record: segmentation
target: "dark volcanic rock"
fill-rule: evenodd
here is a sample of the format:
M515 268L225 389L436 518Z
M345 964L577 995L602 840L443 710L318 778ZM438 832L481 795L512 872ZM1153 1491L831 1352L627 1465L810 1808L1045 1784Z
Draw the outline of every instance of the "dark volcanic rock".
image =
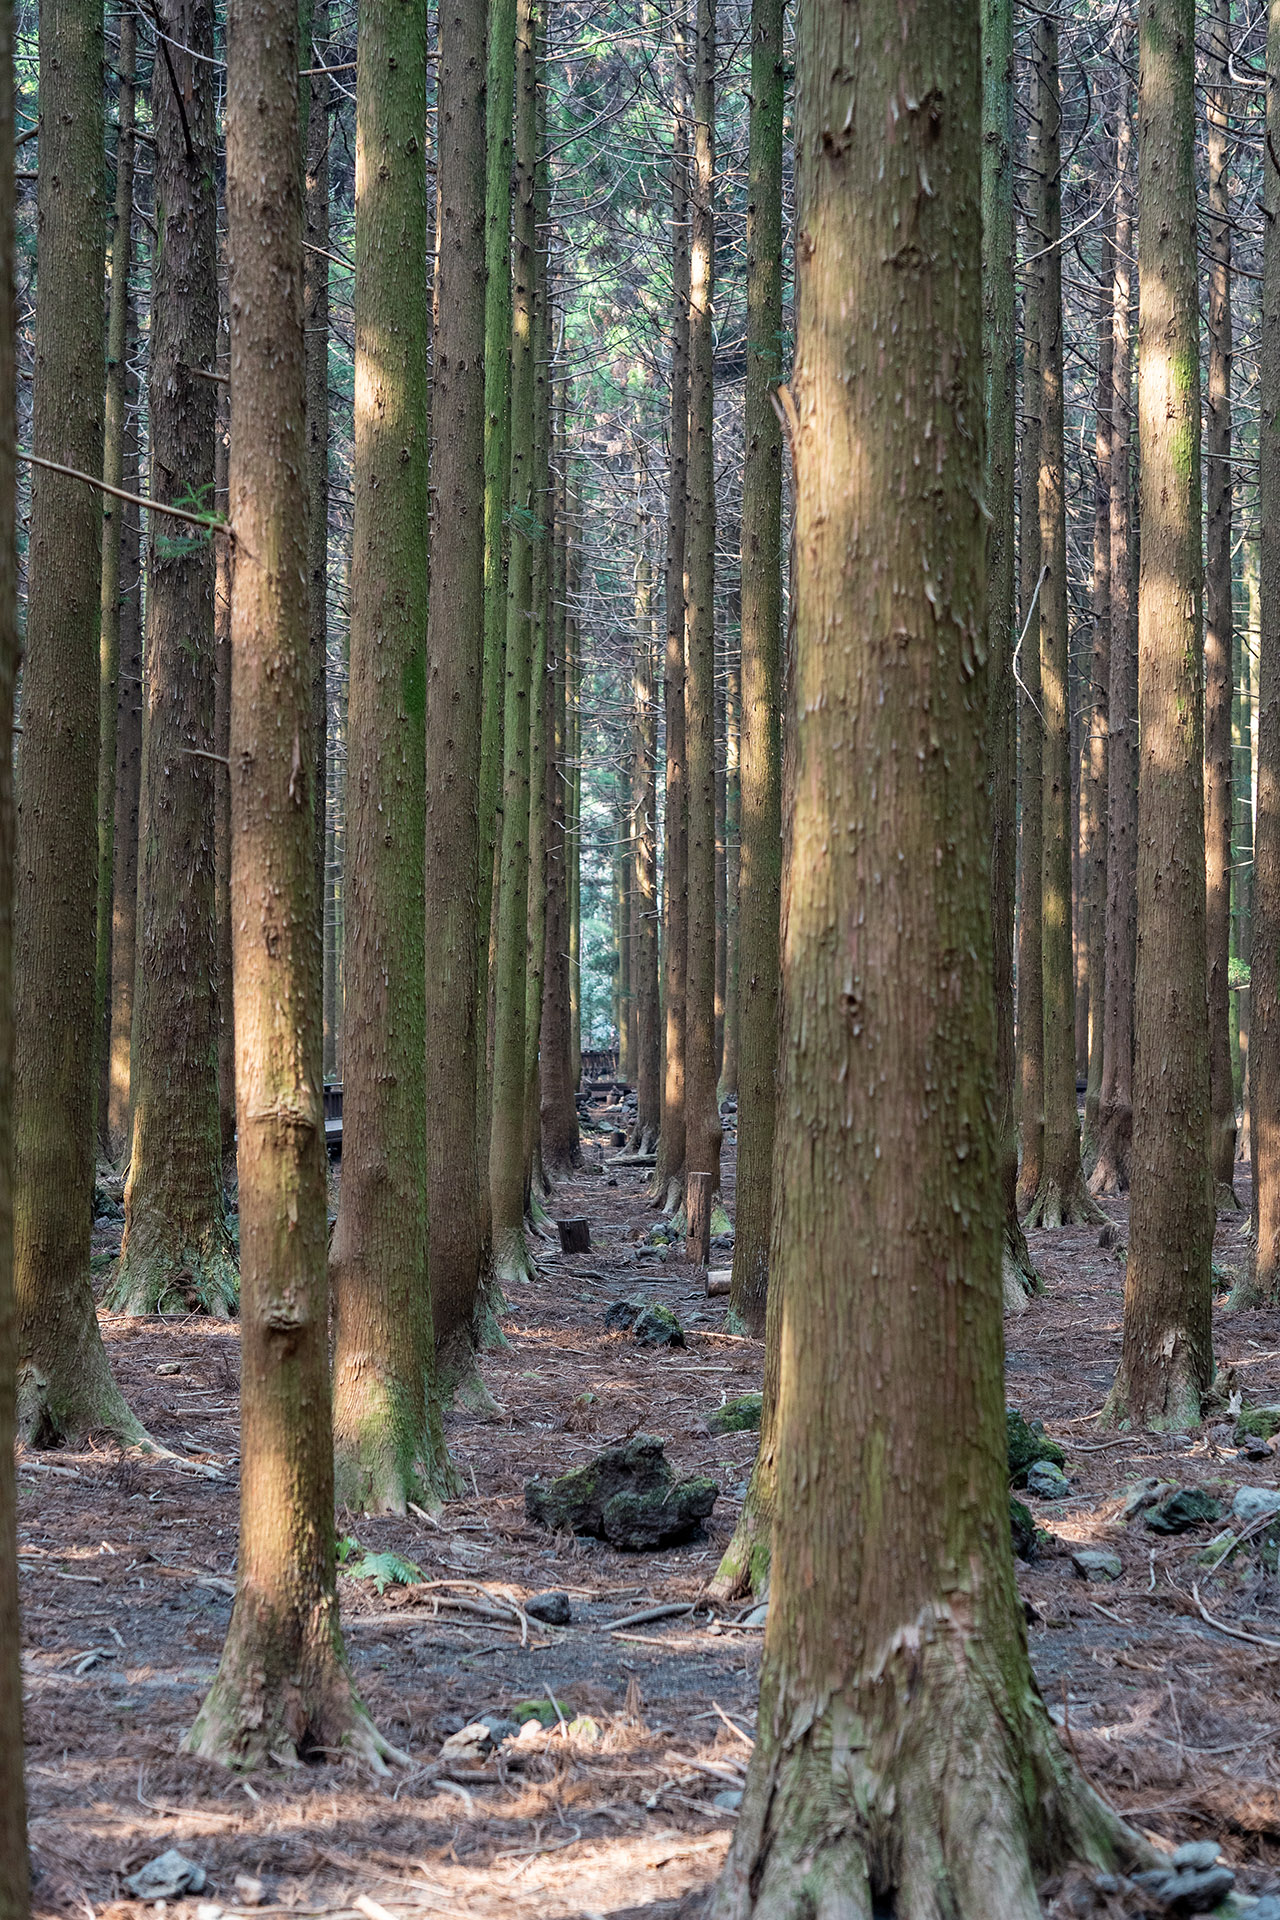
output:
M663 1440L639 1434L623 1444L602 1450L595 1459L548 1483L533 1479L525 1484L525 1508L529 1520L554 1531L567 1530L604 1539L620 1549L638 1551L673 1544L693 1536L710 1513L720 1490L716 1482L703 1476L677 1481L665 1457Z

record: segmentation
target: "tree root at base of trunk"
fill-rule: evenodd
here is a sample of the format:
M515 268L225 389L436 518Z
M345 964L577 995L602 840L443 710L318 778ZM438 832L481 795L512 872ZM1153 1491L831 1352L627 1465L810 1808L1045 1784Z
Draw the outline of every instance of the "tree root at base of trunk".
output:
M1223 1181L1215 1182L1214 1204L1216 1212L1242 1212L1242 1205L1231 1183Z
M1069 1190L1064 1190L1052 1176L1045 1174L1023 1222L1024 1229L1052 1230L1075 1225L1105 1224L1106 1216L1091 1197L1081 1172Z
M289 1767L343 1753L365 1762L376 1772L386 1774L390 1762L407 1764L409 1758L379 1734L354 1687L342 1647L335 1600L320 1601L300 1619L274 1611L263 1597L255 1600L243 1586L237 1596L218 1672L195 1721L180 1743L183 1751L245 1773L273 1764Z
M1145 1390L1139 1397L1127 1373L1123 1355L1114 1381L1097 1421L1100 1430L1171 1432L1187 1432L1199 1426L1203 1411L1203 1390L1195 1373L1186 1339L1176 1341L1172 1355L1150 1370L1151 1379L1143 1383Z
M438 1514L447 1499L459 1496L463 1485L458 1468L446 1450L438 1414L425 1423L430 1431L416 1436L417 1444L409 1444L385 1421L368 1421L360 1434L334 1434L335 1506L353 1513L407 1515L412 1505Z
M795 1729L781 1738L765 1733L766 1706L729 1858L707 1908L707 1920L871 1920L878 1914L917 1920L1040 1920L1037 1880L1074 1861L1102 1870L1152 1864L1155 1853L1114 1815L1071 1765L1029 1679L1013 1695L984 1649L935 1621L929 1636L891 1654L876 1677L866 1676L855 1692L772 1709L773 1725Z
M477 1351L480 1342L478 1332L459 1328L437 1349L436 1360L437 1389L442 1410L458 1405L477 1415L500 1416L505 1410L492 1394L478 1370ZM507 1346L507 1340L493 1318L494 1341L485 1343L486 1350Z
M91 1353L75 1360L67 1369L68 1379L53 1379L34 1362L21 1362L17 1372L16 1438L37 1451L78 1442L94 1434L111 1436L126 1448L135 1448L164 1457L169 1451L157 1444L126 1404L103 1353Z
M1005 1219L1002 1246L1002 1272L1004 1312L1007 1316L1024 1313L1029 1297L1042 1296L1045 1292L1044 1281L1031 1256L1021 1224L1014 1215Z
M749 1488L735 1531L714 1575L707 1585L707 1597L721 1605L750 1600L760 1603L767 1599L770 1579L772 1533L771 1521L760 1509Z
M495 1285L502 1290L527 1282L537 1277L537 1268L529 1248L523 1224L518 1228L495 1230L493 1248L493 1272Z
M127 1238L105 1297L109 1311L124 1315L141 1316L173 1312L201 1312L218 1319L234 1319L239 1305L239 1273L229 1239L219 1235L214 1244L140 1247Z

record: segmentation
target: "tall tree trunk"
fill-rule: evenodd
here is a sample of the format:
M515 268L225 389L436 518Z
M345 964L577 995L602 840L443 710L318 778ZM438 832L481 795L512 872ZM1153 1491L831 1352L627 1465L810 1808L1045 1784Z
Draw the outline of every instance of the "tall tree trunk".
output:
M23 1764L23 1715L18 1594L15 1465L15 1369L18 1347L13 1286L12 1140L14 807L11 746L19 643L17 610L15 209L13 80L14 18L12 0L0 6L0 736L7 748L0 757L0 1920L29 1920L29 1868Z
M485 593L485 497L486 285L483 248L485 212L485 21L463 0L448 0L440 14L439 257L434 351L431 590L427 629L427 1008L427 1205L430 1282L442 1386L483 1398L473 1361L478 1315L486 1310L488 1208L477 1142L478 1089L485 1077L480 981L488 976L482 953L488 918L477 906L477 886L485 880L478 819Z
M140 511L136 504L124 503L121 536L121 594L113 838L113 920L111 942L108 1125L110 1159L116 1163L127 1154L131 1131L130 1094L132 1027L136 947L138 845L142 758L143 616ZM130 364L126 384L126 432L122 487L136 496L139 484L138 377ZM130 354L137 348L136 314L130 337ZM229 549L226 541L217 542L220 554ZM225 510L225 489L216 510Z
M665 807L665 856L663 864L663 1000L662 1113L654 1186L655 1196L670 1213L678 1205L686 1161L686 1053L687 933L687 786L685 709L686 539L688 514L690 278L687 49L680 12L673 21L675 110L671 167L672 213L672 303L670 416L665 594L664 702L666 727Z
M656 783L657 716L655 689L653 569L648 548L648 518L637 527L640 546L635 582L634 695L631 789L632 798L633 900L633 967L636 1010L636 1121L630 1145L632 1151L647 1154L654 1150L660 1121L660 1041Z
M308 596L316 755L316 856L322 924L326 873L328 573L329 469L329 279L330 219L329 125L331 81L324 71L312 71L307 78L307 124L305 185L304 314L305 318L308 524ZM329 65L329 0L319 0L313 20L313 53L304 47L304 67L323 69ZM328 1017L329 995L325 992L325 1054L332 1052Z
M578 613L581 556L577 496L570 487L566 545L566 684L568 753L571 774L567 796L566 855L568 870L568 962L570 1087L576 1093L581 1077L581 679L581 634Z
M1121 1361L1105 1414L1139 1427L1180 1429L1195 1423L1212 1376L1211 1253L1214 1220L1208 1149L1203 732L1200 661L1202 604L1199 331L1195 178L1194 11L1192 0L1153 0L1140 16L1138 251L1140 302L1138 403L1141 551L1138 598L1139 847L1132 1192Z
M1038 22L1032 24L1025 165L1027 172L1022 342L1022 422L1019 498L1020 641L1016 665L1022 691L1018 709L1018 769L1020 837L1018 883L1016 1040L1019 1167L1016 1195L1019 1212L1030 1207L1039 1189L1044 1165L1044 1039L1042 952L1043 732L1038 634L1041 573L1039 486L1042 397L1041 362L1041 316L1045 291L1045 165L1041 130L1047 109Z
M1206 486L1204 744L1207 960L1210 1094L1210 1161L1217 1205L1235 1209L1236 1100L1232 1067L1229 978L1231 934L1232 822L1233 575L1231 225L1229 162L1232 33L1230 0L1213 0L1208 39L1207 149L1208 247L1208 389L1206 399Z
M20 1368L18 1431L29 1443L46 1444L95 1430L135 1442L144 1436L112 1380L96 1317L89 1266L97 1094L94 1010L102 511L100 496L84 483L36 468L32 475L22 740L17 766L17 837L14 915L14 1266ZM36 455L94 475L101 471L104 384L102 170L102 0L47 0L39 19L40 142L37 191L37 302L32 390L32 445Z
M359 13L356 104L354 509L348 690L348 868L351 910L346 918L343 1175L330 1267L336 1312L333 1405L336 1493L340 1505L361 1511L405 1513L409 1503L438 1504L447 1476L434 1380L434 1344L427 1262L427 1178L424 853L428 460L426 180L423 135L426 119L426 15L390 0L367 0Z
M568 1173L581 1159L570 1045L569 943L569 840L572 775L569 761L567 561L567 481L563 474L564 451L562 404L558 467L561 471L553 528L552 657L550 664L552 709L547 767L548 857L546 944L540 1054L541 1142L544 1167L552 1177Z
M536 231L537 82L536 39L538 0L519 0L517 11L511 363L511 428L509 508L510 554L508 566L501 845L496 954L494 1057L489 1171L495 1270L502 1286L529 1277L531 1262L524 1234L525 1033L530 791L529 749L532 589L536 510L534 494L535 408L534 328Z
M232 542L220 539L215 550L214 617L215 700L214 715L214 750L223 764L215 764L215 901L217 956L218 1067L221 1142L225 1170L235 1152L235 1060L230 875L231 862L230 723ZM215 447L215 508L223 516L229 515L230 408L229 384L219 384ZM229 316L225 260L219 275L218 360L224 371L229 364Z
M1280 544L1272 533L1260 542L1260 621L1258 667L1257 789L1254 834L1254 882L1249 1049L1250 1124L1255 1228L1253 1272L1234 1297L1234 1304L1273 1307L1280 1299ZM1280 511L1280 173L1271 162L1264 167L1263 273L1259 373L1260 526L1274 531ZM1280 73L1280 0L1269 0L1266 57L1268 76ZM1269 150L1280 144L1280 88L1269 78L1266 99L1266 135Z
M1111 284L1114 264L1114 203L1103 238L1097 330L1097 370L1095 412L1095 468L1092 597L1093 629L1089 683L1084 704L1086 732L1081 765L1082 784L1087 795L1088 838L1082 850L1088 948L1088 1052L1082 1149L1090 1174L1097 1156L1105 1019L1105 952L1107 840L1106 814L1109 738L1108 700L1111 636L1110 523L1113 361Z
M710 1174L713 1194L719 1187L722 1132L717 1101L718 1065L715 1055L716 936L715 917L715 764L714 741L715 630L714 609L716 513L714 459L714 346L712 328L715 169L714 146L716 28L714 0L697 0L693 106L693 164L690 179L689 416L688 493L685 568L687 587L685 697L687 777L687 963L685 1029L685 1170Z
M740 648L727 650L725 665L724 811L725 875L725 962L724 1009L719 1091L719 1100L737 1102L739 1067L739 914L741 803L741 661Z
M727 893L727 671L725 638L722 620L717 622L713 683L714 691L713 726L714 796L714 883L713 904L715 932L714 984L714 1059L717 1087L716 1104L718 1113L723 1065L728 946ZM730 551L741 542L729 528L726 544Z
M546 788L548 699L547 660L553 501L550 484L550 346L552 334L548 248L549 186L546 158L546 91L540 85L536 95L534 218L534 380L532 508L537 527L532 546L530 583L529 800L524 1047L524 1179L527 1215L536 1224L546 1192L540 1161L540 1112L539 1057L545 958L547 825ZM540 13L535 44L535 73L543 72L545 62L545 13Z
M783 1298L774 1560L756 1745L726 1869L709 1909L715 1920L885 1913L1013 1920L1039 1915L1036 1874L1073 1856L1107 1863L1129 1837L1071 1765L1032 1677L1008 1540L1001 1370L1000 1196L993 1120L995 1039L991 981L981 446L979 11L926 0L905 18L893 1L859 7L856 62L847 0L811 0L799 21L797 472L798 633L789 711L794 743L782 933L784 1022L773 1281ZM878 1328L874 1365L865 1365L867 1325Z
M1016 635L1016 436L1014 142L1014 41L1012 0L984 0L982 11L983 113L983 345L987 423L985 483L989 522L987 549L990 789L992 797L992 894L994 987L996 1018L997 1139L1004 1206L1002 1273L1005 1311L1022 1311L1026 1296L1041 1286L1019 1220L1017 1201L1018 1153L1015 1109L1014 940L1017 834L1017 710L1013 658Z
M99 1052L97 1131L99 1153L110 1158L110 1048L115 816L120 665L123 529L126 503L107 495L103 502L100 644L100 735L98 781L98 869L96 943L96 1024ZM124 9L119 16L118 88L115 203L112 232L103 459L103 478L107 485L123 491L126 432L127 363L132 314L130 287L135 139L136 16Z
M379 1767L388 1752L354 1693L343 1650L335 1589L334 1494L326 1270L326 1179L321 1067L321 958L316 906L312 679L306 594L307 508L305 493L305 378L302 172L298 152L298 14L295 0L232 0L227 31L227 193L232 385L231 519L236 543L232 612L233 922L242 1276L241 1495L237 1590L217 1676L183 1744L193 1754L245 1768L326 1749L345 1749Z
M615 825L613 857L614 933L617 965L614 977L615 1024L618 1050L618 1079L633 1085L633 1045L631 958L631 928L632 906L631 848L632 793L629 766L623 766L617 773Z
M1044 1145L1041 1179L1027 1222L1052 1228L1098 1216L1083 1183L1076 1098L1075 991L1072 934L1072 803L1064 431L1062 275L1061 264L1061 110L1056 16L1046 13L1037 18L1040 118L1039 143L1044 181L1044 268L1040 315L1041 398L1039 488L1041 575L1040 602L1040 705L1042 716L1042 927Z
M1090 1181L1093 1192L1113 1194L1128 1187L1132 1130L1133 1003L1136 929L1137 773L1137 659L1131 539L1131 360L1130 327L1132 223L1132 118L1128 72L1122 74L1117 116L1116 221L1112 291L1112 378L1110 490L1110 566L1111 634L1108 693L1107 883L1103 1051L1098 1154Z
M747 208L747 359L741 535L741 671L738 1144L735 1232L730 1307L733 1318L756 1337L764 1330L768 1289L776 1087L782 816L781 807L782 435L773 400L782 376L782 184L785 71L783 40L784 0L753 0Z
M484 365L484 614L482 728L479 781L478 910L478 1006L483 1038L478 1057L477 1135L484 1207L488 1213L494 952L497 904L497 861L503 780L508 541L506 525L510 485L512 282L512 182L517 0L489 0L486 99L486 193L485 216L486 302Z
M217 958L215 898L214 542L152 514L148 577L146 674L140 827L139 916L132 1072L133 1129L122 1250L108 1298L118 1312L151 1313L176 1306L229 1315L235 1308L238 1278L225 1215L218 1077ZM167 18L180 45L155 66L152 83L156 219L163 238L154 269L149 397L152 497L169 504L213 508L216 384L204 376L216 370L217 326L214 21L211 0L176 0Z

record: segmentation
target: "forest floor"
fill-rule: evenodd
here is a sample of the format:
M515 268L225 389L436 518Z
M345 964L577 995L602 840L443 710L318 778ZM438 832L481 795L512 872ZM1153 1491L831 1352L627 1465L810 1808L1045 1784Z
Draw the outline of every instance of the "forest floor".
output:
M206 1892L168 1905L168 1920L273 1912L384 1920L466 1915L477 1920L669 1920L696 1912L725 1855L752 1733L762 1633L703 1596L739 1510L757 1435L710 1435L707 1418L723 1400L760 1385L761 1347L724 1331L725 1307L682 1262L637 1255L655 1219L640 1170L595 1167L557 1192L553 1211L590 1218L593 1251L573 1258L540 1248L541 1275L509 1303L505 1348L482 1361L498 1413L448 1415L448 1442L470 1492L431 1520L349 1519L340 1525L367 1554L395 1552L445 1589L340 1578L341 1609L358 1686L378 1725L411 1760L383 1779L353 1765L319 1764L242 1780L176 1752L215 1669L230 1609L236 1541L237 1328L202 1319L102 1319L116 1377L155 1436L221 1476L108 1450L19 1457L29 1792L37 1919L137 1920L155 1910L127 1897L123 1877L175 1846L209 1876ZM1122 1513L1126 1492L1145 1476L1213 1493L1226 1515L1240 1485L1277 1486L1280 1459L1247 1460L1225 1415L1193 1436L1099 1436L1094 1425L1119 1355L1126 1205L1106 1202L1120 1246L1104 1251L1097 1227L1031 1236L1049 1290L1008 1326L1008 1403L1043 1423L1066 1451L1070 1498L1029 1503L1051 1539L1034 1567L1019 1566L1033 1661L1051 1712L1080 1763L1113 1805L1164 1844L1217 1839L1245 1892L1280 1886L1280 1581L1255 1538L1215 1572L1197 1560L1223 1522L1164 1537ZM598 1541L547 1536L525 1520L524 1481L581 1463L600 1445L638 1431L662 1435L677 1473L712 1473L722 1489L704 1539L664 1552L625 1555ZM1214 1307L1219 1369L1249 1404L1280 1403L1280 1314L1230 1314ZM443 1740L481 1715L551 1698L554 1729L511 1758L441 1759ZM687 1331L685 1349L649 1351L603 1325L610 1303L637 1296L673 1307ZM508 1627L472 1613L433 1614L436 1594L485 1606L554 1588L569 1592L571 1625ZM1100 1587L1075 1576L1071 1555L1083 1547L1118 1554L1122 1575ZM1220 1216L1216 1259L1224 1272L1244 1263L1239 1216ZM662 1603L691 1606L688 1614L614 1627ZM120 1231L104 1222L96 1236L104 1257Z

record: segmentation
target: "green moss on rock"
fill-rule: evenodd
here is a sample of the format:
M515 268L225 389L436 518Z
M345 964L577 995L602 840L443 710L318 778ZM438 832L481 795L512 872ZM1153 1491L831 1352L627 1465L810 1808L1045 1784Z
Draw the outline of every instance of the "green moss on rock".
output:
M1061 1469L1065 1466L1065 1454L1059 1446L1048 1438L1040 1421L1028 1422L1016 1409L1006 1408L1008 1468L1011 1486L1018 1487L1024 1485L1028 1469L1037 1462L1045 1461Z
M708 1420L708 1428L713 1435L742 1431L758 1431L761 1425L762 1411L762 1393L752 1392L730 1399L713 1411Z

